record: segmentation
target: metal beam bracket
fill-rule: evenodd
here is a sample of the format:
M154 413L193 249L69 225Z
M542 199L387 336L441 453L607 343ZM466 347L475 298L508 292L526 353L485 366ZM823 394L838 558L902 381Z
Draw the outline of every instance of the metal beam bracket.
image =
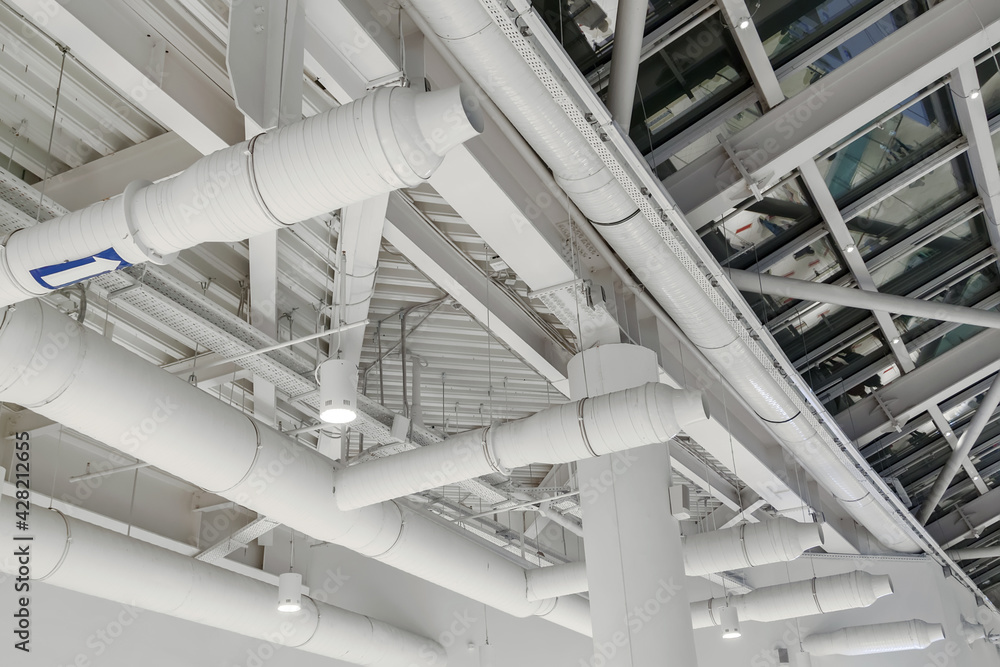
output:
M886 415L889 420L891 425L895 431L900 432L902 431L902 425L896 417L892 415L887 404L879 394L877 391L872 393L879 406Z
M725 150L730 160L737 169L746 184L748 189L757 201L762 201L763 197L763 193L762 189L771 179L773 174L769 173L763 178L759 180L754 180L737 153L734 151L729 143L721 133L717 136L720 144ZM741 154L749 152L747 151L741 151Z

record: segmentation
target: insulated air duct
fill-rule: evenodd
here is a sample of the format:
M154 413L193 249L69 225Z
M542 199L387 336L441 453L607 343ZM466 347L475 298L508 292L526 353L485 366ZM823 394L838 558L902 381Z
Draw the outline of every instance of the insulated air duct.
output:
M822 525L814 523L799 523L784 516L761 523L740 525L732 528L692 535L684 538L684 563L686 576L698 576L794 560L802 555L806 550L824 545ZM589 590L585 564L575 563L527 570L529 600ZM743 620L759 620L744 615ZM885 591L884 587L880 582L878 591ZM831 588L830 595L835 597L836 593Z
M283 614L276 609L276 587L38 506L31 506L32 540L30 544L32 578L55 586L228 631L354 664L387 667L427 666L442 667L448 662L444 648L434 640L422 637L371 618L304 597L302 611ZM0 513L7 526L15 513L15 500L6 496L0 500ZM4 572L17 574L17 560L8 556L0 560Z
M0 312L0 400L14 402L165 471L317 539L338 544L520 618L535 614L586 635L591 631L587 601L576 596L533 602L525 597L525 569L427 518L391 501L352 512L341 512L334 499L334 470L329 460L173 375L155 367L36 299Z
M740 621L753 621L768 622L871 606L879 598L890 595L893 591L888 575L874 575L858 571L850 573L761 588L746 594L730 596L728 606L736 607ZM721 610L727 606L725 597L691 603L692 623L695 629L722 625Z
M526 581L527 599L532 600L541 600L588 591L588 582L585 562L580 561L565 564L526 570Z
M994 558L1000 558L1000 546L993 547L971 548L949 550L946 552L949 557L956 561L964 561Z
M752 524L747 523L731 528L690 535L684 539L684 553L685 571L688 576L699 576L767 564L790 561L800 557L806 550L824 545L822 523L801 523L785 517L780 517L763 522Z
M0 306L12 304L97 275L142 262L166 263L176 252L209 241L237 241L320 215L383 193L421 183L436 170L448 150L481 132L484 127L473 96L463 87L419 94L408 88L382 88L354 102L286 126L206 156L175 177L156 183L132 182L121 196L13 233L0 248Z
M649 384L556 406L522 419L453 436L442 442L360 464L338 471L336 481L338 506L344 510L354 509L457 482L495 473L508 474L511 469L535 463L568 463L669 440L685 426L708 418L708 410L700 392L678 390L659 383Z
M898 551L917 552L920 548L899 525L896 516L876 501L867 488L863 474L845 460L801 412L783 385L778 383L675 254L555 100L480 2L473 0L408 0L502 111L551 170L555 179L676 323L811 475L833 493L842 506L883 544Z
M802 640L802 650L815 656L840 655L858 656L923 649L945 638L943 626L939 624L931 624L918 620L847 628L829 633L811 635Z

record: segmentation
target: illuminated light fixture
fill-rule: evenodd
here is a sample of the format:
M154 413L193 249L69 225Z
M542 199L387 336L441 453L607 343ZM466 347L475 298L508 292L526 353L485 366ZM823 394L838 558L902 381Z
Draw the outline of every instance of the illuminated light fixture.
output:
M278 612L293 613L301 610L301 594L302 578L301 574L292 572L287 572L279 575L278 590Z
M329 359L321 364L318 369L318 376L320 388L320 419L324 422L334 424L346 424L355 420L357 416L357 396L358 368L356 364L340 359Z
M750 26L751 22L750 17L744 17L739 20L738 27L742 30L746 30Z
M944 433L945 437L950 437L952 436L952 432L950 431L948 431Z
M738 613L736 608L728 605L720 610L720 615L722 631L722 637L725 639L734 639L742 636L739 625Z
M856 250L856 246L853 244L849 244L843 249L848 253L852 253Z
M897 337L892 339L892 344L895 345L899 344L901 341L901 339Z
M979 98L981 92L980 89L976 88L971 91L970 90L969 99L974 100L978 98Z

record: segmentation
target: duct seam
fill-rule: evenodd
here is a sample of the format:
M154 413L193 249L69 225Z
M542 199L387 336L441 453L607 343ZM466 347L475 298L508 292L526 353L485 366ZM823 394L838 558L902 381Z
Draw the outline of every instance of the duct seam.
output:
M255 162L254 157L254 149L257 141L264 133L256 135L250 139L245 154L250 188L259 207L262 213L280 228L289 226L290 223L280 220L269 208L260 191Z
M254 470L260 455L262 448L262 443L260 430L256 421L248 416L244 415L253 427L256 439L256 446L253 458L245 473L240 480L231 486L225 489L216 491L205 489L210 493L221 495L228 492L244 483Z
M72 542L72 533L70 525L64 513L54 508L48 508L53 512L59 515L65 526L67 536L61 556L51 571L41 577L34 578L37 581L44 581L56 573L61 567L67 559Z
M584 398L578 402L577 413L577 418L582 441L588 453L594 458L598 457L598 455L593 448L587 433L585 420L584 417L584 407L588 399Z
M313 599L307 595L302 595L303 598L311 603L315 612L315 624L311 633L303 642L295 646L288 645L291 648L301 648L305 646L314 639L320 627L321 621L321 611L319 607ZM365 616L371 626L374 632L374 626L371 621L370 617Z

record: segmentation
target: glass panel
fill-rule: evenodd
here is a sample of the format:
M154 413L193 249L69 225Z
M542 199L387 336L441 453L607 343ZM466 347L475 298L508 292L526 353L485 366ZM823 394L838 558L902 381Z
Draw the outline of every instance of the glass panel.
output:
M775 339L792 359L805 356L869 318L870 314L868 311L829 304L810 304L809 308L790 322L788 326L774 332Z
M719 145L719 134L726 140L756 121L763 114L758 103L746 108L724 122L714 127L703 135L678 151L666 161L657 165L656 172L661 180L687 165Z
M721 226L717 225L702 233L703 242L722 264L741 269L750 267L813 227L819 220L819 215L806 195L799 178L786 181L766 192L763 200L754 203L745 210L730 215Z
M823 237L809 245L783 257L764 272L772 275L816 282L827 282L837 279L845 273L837 253L828 237ZM794 299L770 295L748 294L747 299L762 321L767 321L786 311L798 302ZM774 224L772 221L765 224Z
M553 34L559 39L567 52L585 75L610 60L617 9L617 0L532 0L532 4L548 25ZM651 31L687 7L693 4L695 0L651 0L646 22L646 32Z
M973 197L975 193L975 186L969 169L968 158L963 154L937 168L873 206L866 209L847 223L855 242L863 258L867 259ZM943 240L936 245L954 248L954 244Z
M882 448L867 459L874 469L881 474L894 474L893 467L914 454L926 448L937 440L942 438L933 421L927 418L916 429L906 436L895 441L887 447ZM928 415L923 413L924 418Z
M959 224L941 236L928 242L872 272L872 277L881 292L899 295L906 295L969 258L989 246L990 242L986 232L983 216L979 215L972 219Z
M981 91L988 116L992 117L1000 113L1000 76L998 76L998 60L1000 60L1000 45L997 45L984 61L977 66L977 71Z
M839 206L843 206L859 198L960 136L960 131L946 86L910 105L836 152L816 162Z
M849 346L836 352L803 372L803 376L814 390L818 391L837 383L841 385L825 405L832 414L837 414L883 385L880 371L857 380L853 377L871 365L888 356L888 348L880 334L871 333ZM845 384L845 380L851 380L850 385Z
M850 38L815 61L810 66L781 79L780 86L787 97L792 97L894 32L924 12L923 3L911 0L885 16L864 31Z
M1000 289L1000 278L994 265L973 273L973 274L931 300L967 306L977 303ZM983 330L983 328L963 324L953 328L940 338L926 343L919 349L911 352L911 356L918 367L954 348ZM898 316L895 321L904 341L909 342L942 324L940 321L906 316ZM995 305L991 310L999 310Z
M642 153L647 153L712 108L724 103L749 85L750 81L741 57L719 15L714 15L680 39L668 45L641 63L638 72L638 96L634 106L630 134L633 141Z
M877 4L878 0L762 0L753 14L753 19L772 65L777 66L829 35L860 14Z

